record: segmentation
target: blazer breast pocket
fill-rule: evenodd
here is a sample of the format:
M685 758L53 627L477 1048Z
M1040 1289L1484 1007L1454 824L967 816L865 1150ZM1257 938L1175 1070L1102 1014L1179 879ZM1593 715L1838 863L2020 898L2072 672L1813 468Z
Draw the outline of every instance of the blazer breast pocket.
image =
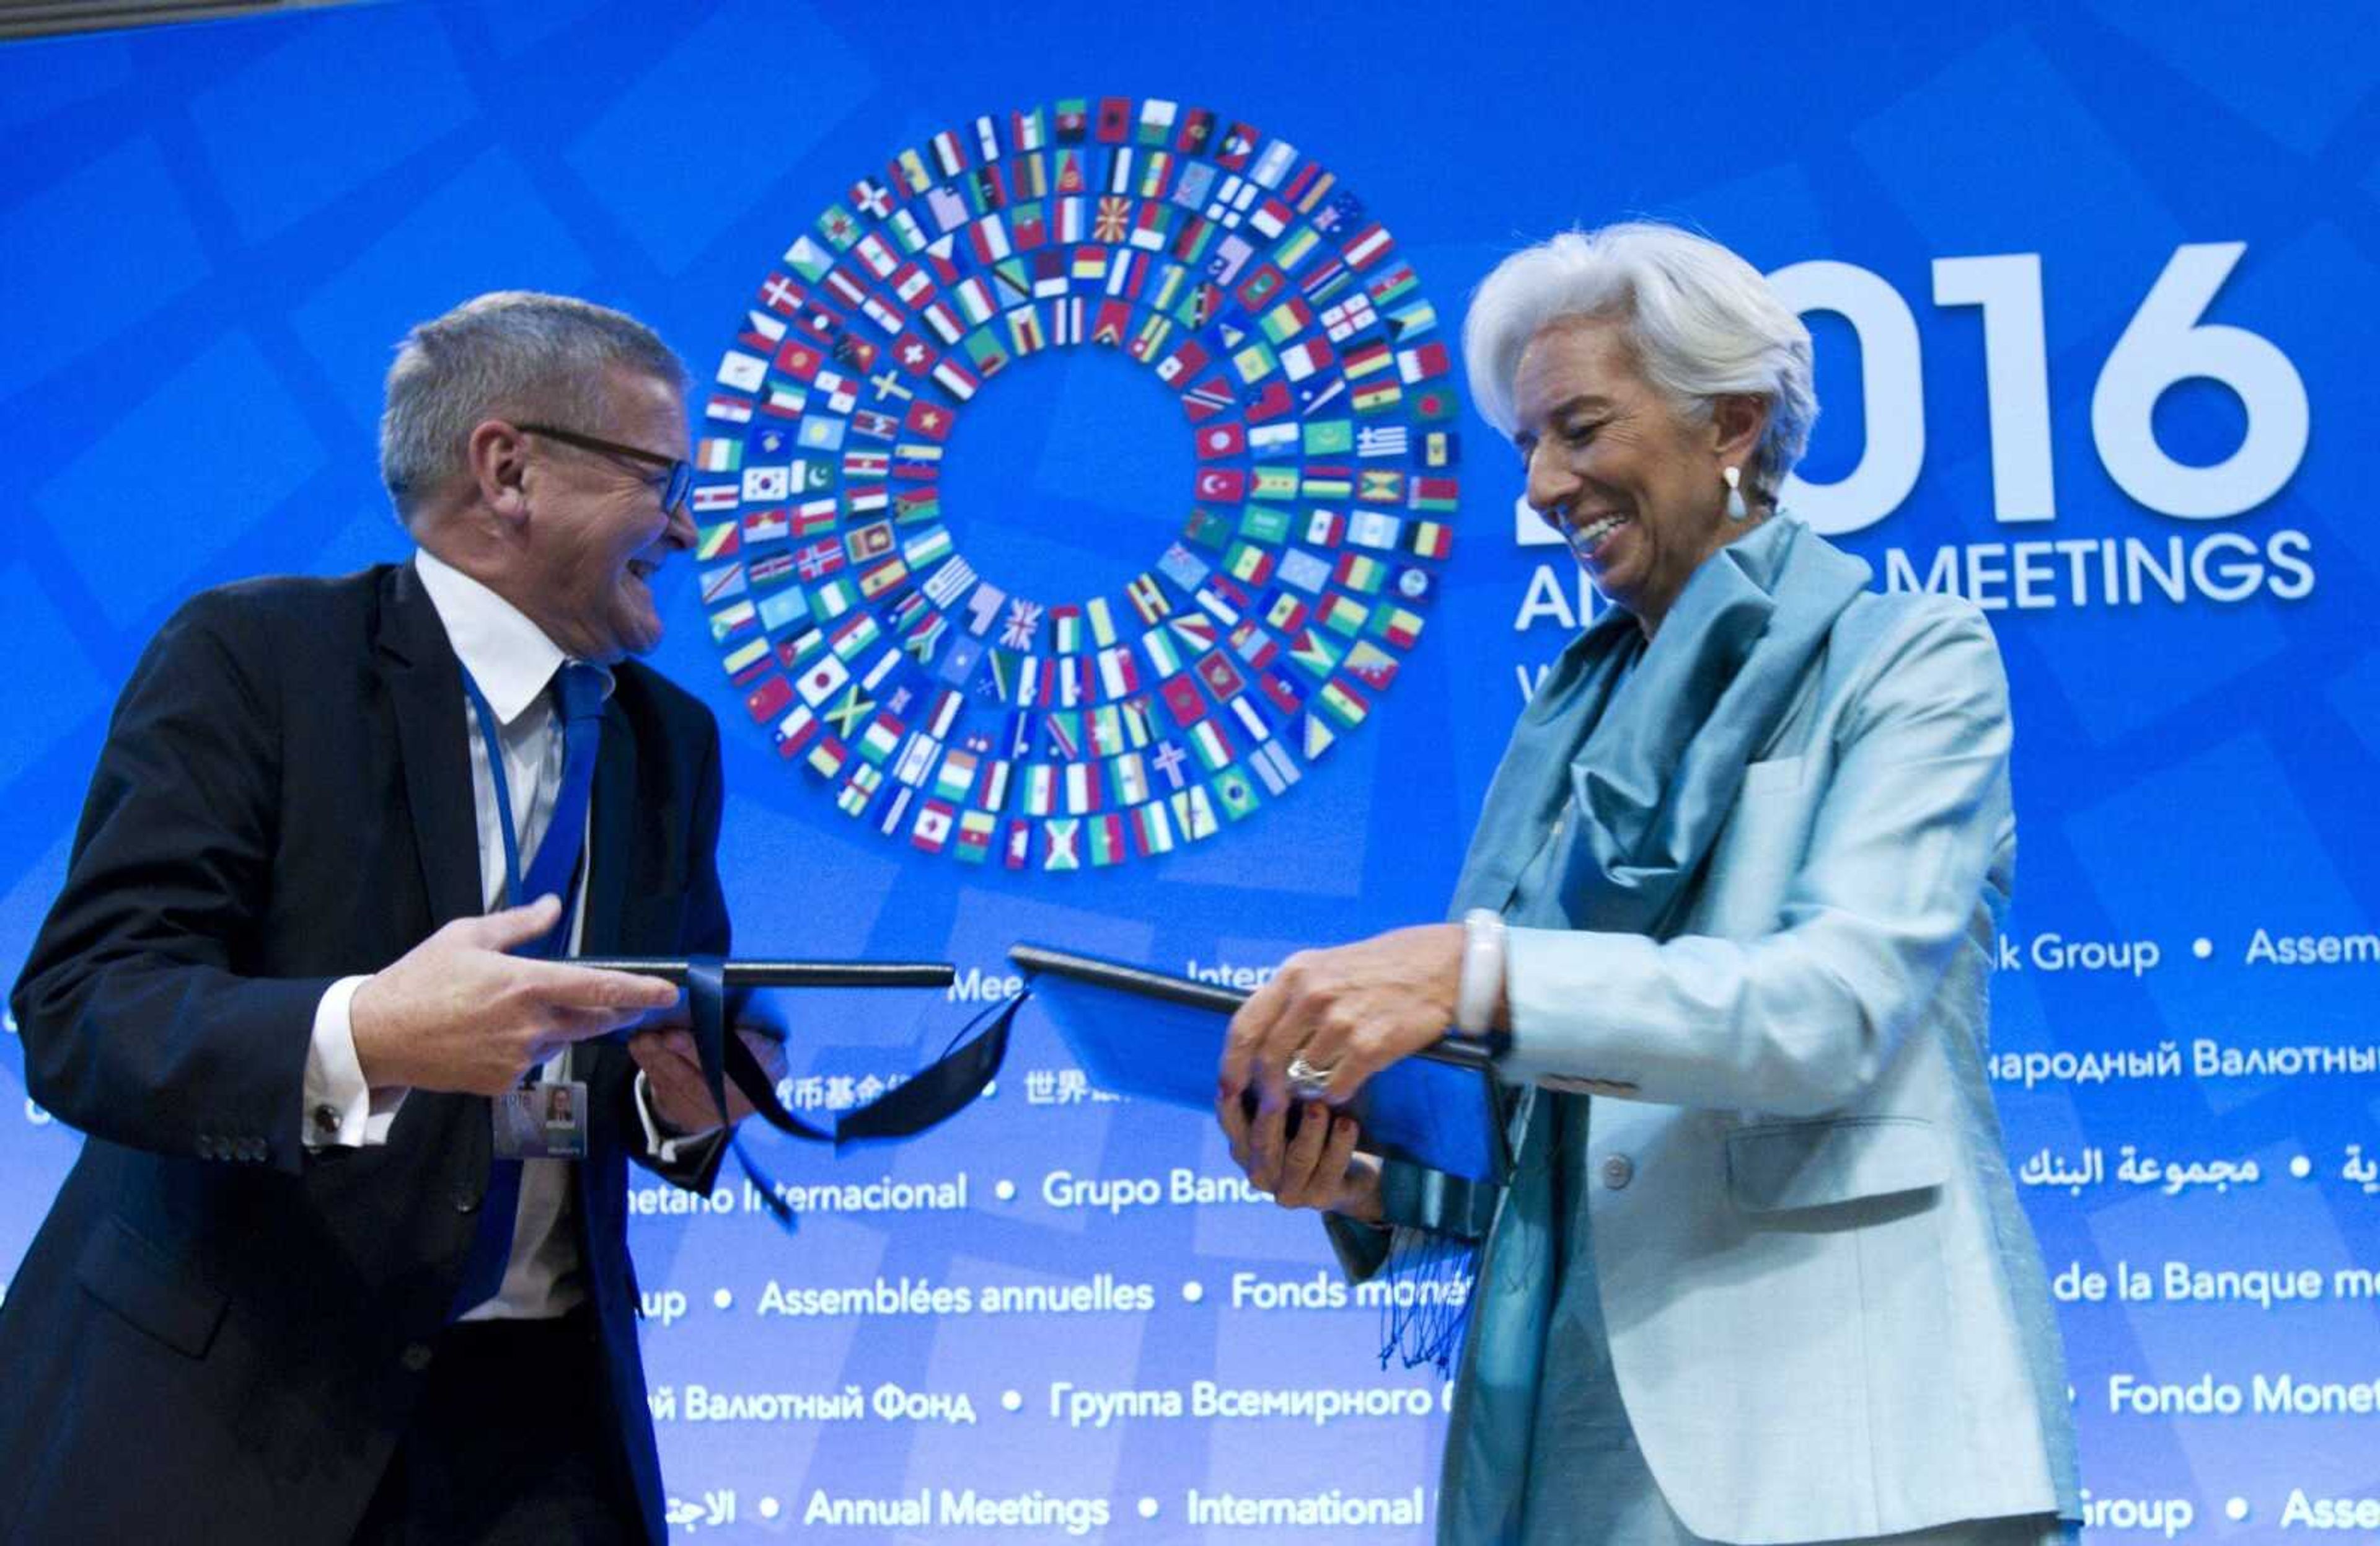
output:
M166 1254L137 1235L120 1221L110 1216L94 1231L77 1261L76 1279L93 1297L137 1328L192 1359L205 1356L227 1308L227 1295L188 1280Z

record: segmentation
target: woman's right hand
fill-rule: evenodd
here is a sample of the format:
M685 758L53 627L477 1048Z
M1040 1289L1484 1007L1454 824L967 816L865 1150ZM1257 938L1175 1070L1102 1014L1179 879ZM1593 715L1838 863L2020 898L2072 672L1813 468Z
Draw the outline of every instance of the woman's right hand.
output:
M1230 1141L1232 1156L1254 1186L1287 1208L1312 1208L1375 1224L1381 1221L1380 1166L1377 1158L1354 1152L1360 1130L1354 1119L1320 1102L1305 1102L1293 1138L1287 1134L1288 1105L1248 1114L1237 1095L1218 1099L1217 1115Z

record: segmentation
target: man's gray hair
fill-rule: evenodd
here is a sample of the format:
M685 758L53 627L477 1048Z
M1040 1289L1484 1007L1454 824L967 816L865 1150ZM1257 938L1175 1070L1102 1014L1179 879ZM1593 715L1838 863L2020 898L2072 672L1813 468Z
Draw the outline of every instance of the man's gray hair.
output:
M602 433L607 371L616 365L684 391L688 379L685 365L650 328L621 312L575 298L520 290L486 293L410 330L388 372L380 442L382 478L400 518L409 521L423 501L461 472L470 430L489 417L551 422L583 432Z
M1769 500L1804 451L1816 413L1809 333L1757 270L1718 242L1666 224L1630 221L1590 231L1569 231L1508 257L1486 278L1473 300L1463 329L1465 361L1473 398L1485 418L1509 435L1516 429L1512 388L1521 357L1531 339L1548 325L1571 317L1618 321L1646 379L1682 412L1707 418L1715 396L1742 394L1767 399L1769 419L1746 480Z

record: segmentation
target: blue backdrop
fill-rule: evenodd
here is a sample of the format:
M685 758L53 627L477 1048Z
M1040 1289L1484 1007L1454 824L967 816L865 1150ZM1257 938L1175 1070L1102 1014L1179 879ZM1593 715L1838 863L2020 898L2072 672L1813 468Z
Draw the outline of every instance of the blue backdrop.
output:
M1832 7L1816 30L1775 6L1526 8L1464 18L1425 6L880 7L455 0L0 47L0 434L16 517L0 527L0 602L19 680L0 756L0 972L11 977L54 894L111 700L149 633L190 591L256 571L337 572L406 552L374 474L380 374L407 324L493 286L578 292L644 315L688 357L705 464L704 555L665 573L663 668L710 698L727 735L726 878L747 949L954 959L962 987L924 1005L845 995L808 1004L788 1095L815 1114L847 1105L937 1050L1027 936L1249 981L1293 949L1435 916L1524 686L1592 603L1516 513L1518 462L1451 392L1446 360L1467 294L1500 254L1559 227L1643 212L1695 222L1777 276L1817 335L1822 419L1794 505L1898 586L1959 590L1990 609L2015 688L2022 878L1997 980L1994 1066L2009 1142L2060 1298L2095 1529L2247 1540L2328 1523L2380 1527L2380 1137L2375 542L2361 487L2380 210L2380 107L2368 29L2350 7L2145 4ZM1336 1290L1318 1228L1236 1193L1222 1143L1198 1119L1103 1097L1029 1010L994 1095L937 1135L840 1159L757 1140L802 1214L790 1241L732 1187L694 1213L654 1187L636 1199L656 1418L679 1528L757 1539L810 1521L876 1540L1013 1528L1188 1540L1232 1535L1215 1499L1298 1499L1318 1527L1371 1516L1381 1540L1425 1540L1443 1420L1437 1381L1377 1365L1377 1311ZM79 1140L22 1100L19 1049L0 1038L0 1271L18 1258Z

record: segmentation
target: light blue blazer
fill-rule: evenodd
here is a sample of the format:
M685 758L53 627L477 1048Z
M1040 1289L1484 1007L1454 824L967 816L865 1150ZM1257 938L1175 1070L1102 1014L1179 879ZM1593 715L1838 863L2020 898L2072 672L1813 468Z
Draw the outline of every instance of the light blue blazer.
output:
M1595 1264L1619 1389L1647 1464L1670 1507L1695 1534L1727 1542L1787 1542L1890 1534L1958 1519L2080 1512L2062 1354L2035 1242L2015 1198L1985 1074L1988 980L2014 858L2005 676L1986 623L1953 597L1865 594L1842 612L1779 728L1754 761L1672 938L1520 927L1509 933L1510 1080L1595 1094L1587 1158ZM1491 1319L1504 1308L1484 1294L1472 1314Z

